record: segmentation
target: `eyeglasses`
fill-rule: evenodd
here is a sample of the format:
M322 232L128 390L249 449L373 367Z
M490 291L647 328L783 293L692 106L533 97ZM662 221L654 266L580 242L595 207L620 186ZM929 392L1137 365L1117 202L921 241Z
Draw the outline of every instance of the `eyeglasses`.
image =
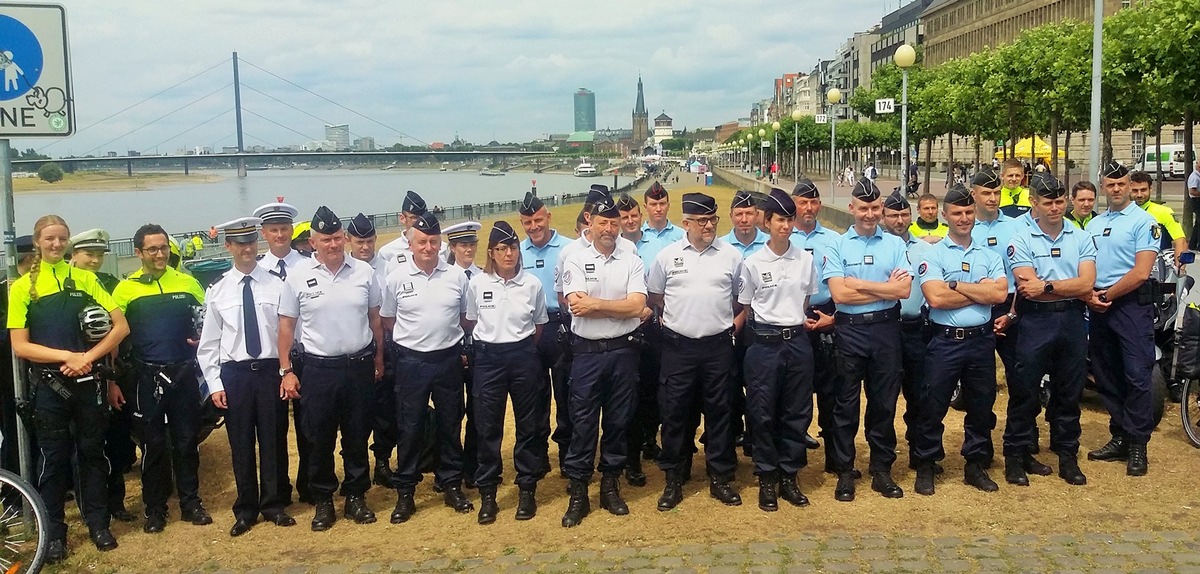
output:
M514 252L518 249L516 246L502 244L494 247L492 249L493 252L499 254L506 254Z
M701 227L713 226L714 228L718 223L721 217L717 216L705 218L689 218L686 220L697 224Z
M144 247L139 250L145 253L151 255L165 254L170 252L170 245L166 246L158 246Z

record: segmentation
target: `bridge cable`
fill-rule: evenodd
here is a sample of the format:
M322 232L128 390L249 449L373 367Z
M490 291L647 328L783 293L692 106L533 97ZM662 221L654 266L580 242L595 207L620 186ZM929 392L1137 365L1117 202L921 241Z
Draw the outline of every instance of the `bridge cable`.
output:
M305 115L309 117L317 120L327 125L333 125L332 121L324 119L311 113L268 94L242 82L242 87L261 95L280 104ZM351 131L350 134L357 137L363 137L363 134L359 134Z
M168 138L154 145L142 150L143 155L148 149L156 149L161 145L186 134L215 120L235 110L231 107L206 120Z
M310 141L315 141L316 138L298 131L285 125L279 123L253 111L243 106L242 110L247 113L264 120L272 124L301 136Z
M91 152L102 148L129 135L130 135L195 104L216 94L232 86L232 81L205 95L152 120L151 121L86 151L83 155L86 155Z

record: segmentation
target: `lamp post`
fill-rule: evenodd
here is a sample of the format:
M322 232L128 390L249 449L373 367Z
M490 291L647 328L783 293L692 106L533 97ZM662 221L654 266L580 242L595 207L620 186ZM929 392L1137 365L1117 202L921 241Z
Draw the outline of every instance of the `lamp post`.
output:
M915 50L909 44L902 44L897 49L894 55L894 60L897 66L901 68L902 72L902 151L903 173L900 179L904 190L908 193L909 153L907 139L907 98L908 68L914 64L916 59Z
M799 180L798 163L798 122L802 116L801 112L797 109L792 111L791 116L793 120L794 147L793 152L793 180Z
M832 88L827 93L827 101L830 105L829 121L831 126L831 142L830 165L830 192L832 197L835 184L835 175L836 167L834 158L836 143L836 118L833 107L841 101L842 97L840 90L836 88Z
M774 144L773 165L777 173L779 168L778 165L779 161L778 138L781 125L779 121L772 122L772 129L774 133Z
M766 128L760 128L757 133L759 140L759 172L760 178L766 174L766 169L764 161L763 146L763 141L765 141L766 132Z
M746 160L750 168L749 172L754 172L753 157L751 152L755 135L754 131L752 129L747 135L747 147Z
M745 142L745 138L739 138L737 144L738 146L736 156L738 158L739 166L739 170L744 170L746 165L744 154Z

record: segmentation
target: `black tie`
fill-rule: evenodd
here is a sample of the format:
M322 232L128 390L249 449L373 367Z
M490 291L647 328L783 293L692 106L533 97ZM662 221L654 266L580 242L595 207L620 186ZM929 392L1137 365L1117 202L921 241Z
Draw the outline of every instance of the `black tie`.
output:
M469 270L465 270L466 277L469 279L471 278L472 274L471 270L467 269Z
M277 276L281 279L286 280L287 276L286 264L282 259L278 261L278 269Z
M255 303L251 285L252 278L246 275L243 279L242 301L246 352L252 358L257 358L261 353L262 349Z

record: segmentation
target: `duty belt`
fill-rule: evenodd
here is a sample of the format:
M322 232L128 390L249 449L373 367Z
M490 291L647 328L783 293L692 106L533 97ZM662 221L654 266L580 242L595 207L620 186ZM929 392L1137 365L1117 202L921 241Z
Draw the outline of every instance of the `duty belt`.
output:
M993 333L993 328L991 324L987 324L971 327L956 327L943 325L934 323L933 325L935 334L948 338L956 340L961 340L972 339L989 335Z
M475 340L473 344L476 351L489 354L498 354L513 350L521 349L534 346L532 336L518 341L503 343L488 343L481 341Z
M258 359L238 361L230 361L222 364L221 366L240 370L259 371L264 371L277 373L280 367L279 360L275 358L269 358L267 359Z
M566 313L559 311L551 311L547 312L548 322L551 323L561 323L569 321L570 317L568 313Z
M433 351L418 351L400 345L396 345L397 357L402 357L417 358L426 361L435 362L462 355L465 350L460 341L446 348ZM478 348L479 342L473 342L474 348Z
M914 318L907 318L901 317L899 321L900 325L902 331L918 331L924 328L926 324L926 320L922 315Z
M375 346L373 341L361 350L354 353L336 356L323 356L305 352L303 355L306 365L320 366L325 368L348 367L354 365L373 361L375 350Z
M711 342L723 339L732 342L731 336L732 332L732 328L730 328L715 334L697 338L689 337L678 333L664 326L662 329L662 333L665 338L676 341L707 342Z
M630 333L616 338L594 340L575 336L572 342L572 349L575 354L598 353L636 347L640 345L640 338L633 332Z
M865 325L884 322L885 321L898 321L900 317L899 305L896 305L891 308L879 311L857 314L852 314L840 312L835 312L835 322L840 325Z
M781 327L770 325L764 325L754 324L749 330L751 334L751 343L773 343L791 340L793 337L798 338L804 335L806 331L803 325L788 327Z
M1023 313L1053 313L1064 312L1074 310L1083 311L1085 306L1082 301L1076 300L1064 300L1049 302L1042 302L1023 299L1017 303L1018 310Z

